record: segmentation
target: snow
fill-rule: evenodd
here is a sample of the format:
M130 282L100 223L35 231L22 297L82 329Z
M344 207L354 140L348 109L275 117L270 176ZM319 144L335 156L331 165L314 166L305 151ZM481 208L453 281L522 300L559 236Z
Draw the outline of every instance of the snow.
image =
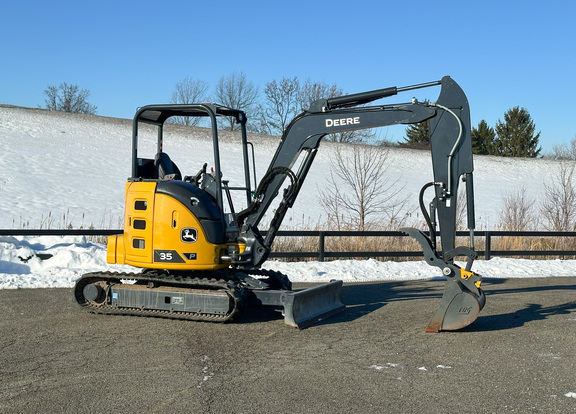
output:
M68 114L37 109L0 106L0 137L3 149L0 155L0 167L3 173L0 179L0 229L31 228L121 228L125 182L130 173L131 145L131 121L104 117ZM82 274L94 271L139 271L130 267L106 264L106 247L82 237L60 236L25 237L0 236L0 289L60 287L71 287ZM528 196L539 202L542 196L542 185L554 179L559 163L551 160L537 159L518 159L478 156L475 160L475 183L477 228L489 230L496 227L504 197L524 188ZM324 262L294 262L267 261L263 267L287 273L293 282L322 282L337 278L347 282L360 282L441 278L441 271L421 261L388 262L370 259ZM323 228L325 214L318 199L318 190L326 185L336 144L323 143L296 203L284 222L283 229L298 229ZM430 154L424 151L393 148L390 152L387 174L414 203L405 207L407 214L414 212L420 187L432 179ZM473 269L485 277L499 278L527 277L576 276L576 260L522 260L495 257L488 261L477 260ZM210 138L205 129L167 126L169 137L164 149L186 175L196 174L204 162L212 161ZM254 135L248 138L254 143L258 178L262 177L278 143L278 138ZM222 133L220 150L224 158L225 171L239 171L241 166L234 134ZM140 135L140 155L154 157L156 132L145 128ZM234 186L234 177L224 177L229 179Z
M82 274L95 271L139 271L139 269L128 266L106 264L106 246L91 242L80 236L49 236L27 237L0 236L0 289L60 287L71 287ZM369 260L342 260L327 262L291 262L269 261L264 264L264 268L282 272L288 275L293 282L327 282L334 279L352 282L392 281L442 278L440 269L427 265L424 261L392 262ZM496 278L529 277L576 276L576 260L532 260L500 258L496 257L488 261L479 260L474 263L474 270L485 277ZM51 255L43 260L44 255Z
M85 237L74 236L60 237L22 237L0 236L0 289L15 288L62 287L71 287L82 274L92 271L117 271L126 270L125 266L107 265L105 245L87 242ZM52 256L45 259L40 258L45 254Z

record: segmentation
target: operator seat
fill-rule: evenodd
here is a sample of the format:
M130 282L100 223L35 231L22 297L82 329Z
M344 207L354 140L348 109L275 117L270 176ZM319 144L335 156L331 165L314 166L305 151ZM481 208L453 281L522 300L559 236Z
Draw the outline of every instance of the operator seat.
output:
M156 173L156 177L161 180L181 180L182 178L180 171L167 154L163 152L156 153L154 164Z

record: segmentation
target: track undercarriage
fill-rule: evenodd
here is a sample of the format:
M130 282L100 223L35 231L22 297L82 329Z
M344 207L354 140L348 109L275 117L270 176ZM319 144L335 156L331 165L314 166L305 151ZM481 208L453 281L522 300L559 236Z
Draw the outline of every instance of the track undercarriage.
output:
M78 304L90 313L141 316L213 322L225 322L233 320L239 313L243 307L249 305L270 306L282 311L287 325L302 328L341 311L345 308L341 299L341 290L342 282L338 281L299 291L292 291L289 279L281 273L262 270L240 271L173 272L147 269L140 273L95 272L83 275L76 283L74 291Z

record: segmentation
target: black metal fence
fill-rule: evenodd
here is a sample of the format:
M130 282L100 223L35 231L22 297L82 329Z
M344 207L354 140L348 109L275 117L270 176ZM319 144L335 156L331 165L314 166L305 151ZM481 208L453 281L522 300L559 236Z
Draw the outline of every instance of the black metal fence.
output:
M483 249L476 249L478 256L488 260L494 256L576 256L576 232L528 231L476 231L474 234L477 247L483 245ZM347 257L370 258L387 257L391 258L408 257L420 257L424 254L420 251L372 251L334 252L326 251L325 246L327 237L410 237L403 233L395 231L279 231L277 236L292 237L318 237L318 247L316 251L310 252L272 252L270 257L283 258L314 258L322 262L325 258L340 258ZM530 237L571 239L572 243L564 243L572 247L570 249L520 250L492 250L493 240L499 237L517 237L521 238ZM468 237L470 233L466 231L458 231L457 236Z
M487 260L494 256L531 256L576 256L576 232L524 231L475 231L476 246L483 246L483 249L476 249L479 256ZM279 231L277 237L317 237L317 250L306 252L283 252L275 251L271 253L270 258L300 258L315 259L319 261L323 261L328 258L382 258L419 257L423 256L422 251L326 251L326 239L330 237L408 237L403 233L396 231L333 231L312 230L308 231ZM519 238L536 237L544 239L551 238L561 238L566 241L565 245L570 246L570 249L530 250L492 250L493 240L499 237L515 237ZM78 229L65 230L53 229L44 230L22 229L0 230L0 236L105 236L117 234L121 234L124 230L100 230ZM457 236L470 236L468 231L457 232Z

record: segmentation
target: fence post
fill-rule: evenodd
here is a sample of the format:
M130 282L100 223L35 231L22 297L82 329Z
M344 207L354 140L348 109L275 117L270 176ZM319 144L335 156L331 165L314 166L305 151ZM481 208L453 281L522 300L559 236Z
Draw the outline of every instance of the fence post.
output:
M491 233L488 231L486 231L485 234L485 260L490 260L491 256Z
M319 231L319 239L318 243L319 257L319 261L322 262L324 261L325 238L325 231Z

